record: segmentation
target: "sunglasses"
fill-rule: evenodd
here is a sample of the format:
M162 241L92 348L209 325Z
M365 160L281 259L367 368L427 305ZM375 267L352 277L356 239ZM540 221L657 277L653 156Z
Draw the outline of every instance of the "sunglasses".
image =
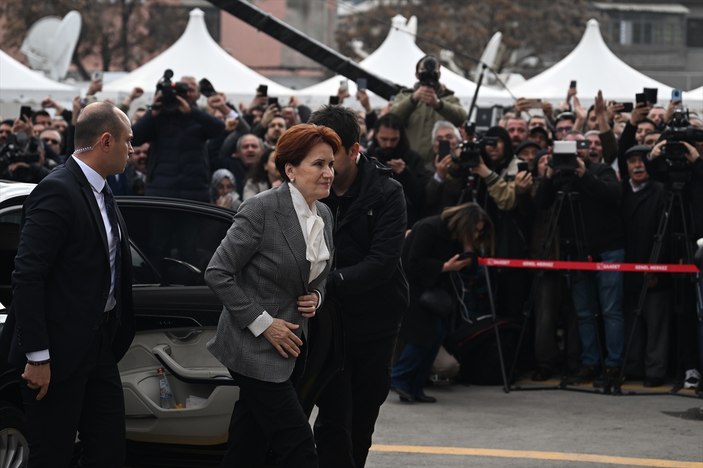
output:
M59 145L60 143L60 141L55 139L48 138L44 138L41 140L47 143Z

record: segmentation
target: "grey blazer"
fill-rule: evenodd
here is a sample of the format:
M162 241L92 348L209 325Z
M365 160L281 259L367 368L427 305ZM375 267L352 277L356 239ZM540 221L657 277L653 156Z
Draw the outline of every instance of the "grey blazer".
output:
M283 382L289 378L295 365L295 357L283 358L263 335L255 337L247 327L265 310L273 317L300 325L295 332L299 337L304 333L307 337L307 320L298 312L296 301L300 295L317 290L324 299L325 281L333 259L332 216L328 206L316 201L317 212L324 220L324 239L331 254L324 271L309 284L310 263L305 259L306 245L292 201L288 184L284 183L278 188L265 191L243 202L233 219L233 223L212 258L205 272L205 280L223 304L216 334L207 344L209 351L230 370L249 377L270 382Z

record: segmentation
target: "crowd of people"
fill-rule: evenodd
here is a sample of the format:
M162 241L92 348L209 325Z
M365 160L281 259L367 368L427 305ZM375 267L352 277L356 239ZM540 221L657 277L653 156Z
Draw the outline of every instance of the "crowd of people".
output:
M599 92L591 107L582 107L576 87L565 88L565 100L558 104L519 98L490 129L475 129L453 92L442 84L438 59L427 55L416 64L417 83L381 109L371 109L366 91L360 88L355 96L365 110L355 113L342 106L349 93L340 87L339 104L312 111L294 98L280 106L259 90L249 105L232 106L220 92L204 97L194 76L179 79L188 92L157 92L150 107L129 109L143 91L138 88L118 106L131 117L134 149L124 172L106 178L114 194L160 196L198 200L239 211L236 219L250 227L263 222L255 207L274 203L271 187L300 187L311 145L303 146L304 154L291 155L290 132L329 127L335 135L320 134L317 141L334 157L331 186L326 194L301 192L313 213L333 225L332 260L316 256L324 290L316 292L303 317L313 317L324 296L323 312L342 316L344 325L343 368L316 397L319 412L312 431L295 447L280 450L316 451L322 466L364 466L379 409L391 387L405 403L428 403L437 401L424 390L440 374L461 382L481 381L459 357L448 354L442 345L464 323L475 323L490 314L493 301L497 315L530 331L518 352L518 370L538 382L557 376L567 385L619 386L626 379L642 380L645 387L658 387L677 380L687 389L700 386L703 360L703 292L691 275L627 273L605 269L596 272L491 268L488 277L478 257L642 263L690 263L695 241L703 236L703 120L678 100L660 104L639 99L627 113L625 104L609 100ZM82 108L97 98L102 82L92 82L87 101L76 98L70 111L49 98L30 116L0 122L0 146L13 143L29 150L0 166L0 178L38 182L70 155L93 148L74 148L73 130ZM298 356L302 344L295 320L275 325L287 336L284 348L266 332L272 317L265 311L236 324L222 325L211 347L246 390L231 423L239 435L254 406L272 411L256 392L270 390L256 383L271 376L254 374L220 342L222 333L236 330L252 340L262 332L273 346L261 355L275 362L274 352ZM229 251L253 247L236 231L231 231L206 272L207 282L226 304L237 301L229 289L233 271L250 274ZM289 378L293 365L270 372L276 382ZM271 260L259 251L267 268ZM299 424L301 413L289 416ZM252 449L239 445L237 453Z

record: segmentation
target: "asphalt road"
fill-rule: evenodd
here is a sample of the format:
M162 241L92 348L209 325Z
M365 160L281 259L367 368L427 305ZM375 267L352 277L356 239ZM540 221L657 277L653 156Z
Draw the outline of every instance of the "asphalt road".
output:
M501 387L453 386L427 389L427 393L439 398L436 404L400 403L396 394L391 393L383 406L377 423L374 444L367 463L367 468L396 467L606 467L629 466L703 468L703 399L671 395L607 395L565 390L515 391L506 394ZM681 394L694 395L689 390Z

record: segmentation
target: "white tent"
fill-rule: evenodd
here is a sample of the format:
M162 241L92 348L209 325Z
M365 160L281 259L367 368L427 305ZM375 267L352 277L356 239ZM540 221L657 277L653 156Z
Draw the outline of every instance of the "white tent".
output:
M416 80L414 72L416 64L425 54L415 43L417 27L417 20L414 16L407 20L401 15L397 15L392 18L392 26L386 39L375 51L359 63L361 67L378 76L405 87L412 87ZM337 75L320 83L298 91L301 101L309 105L325 103L329 95L337 95L341 80L345 79L342 75ZM445 67L442 67L440 80L459 97L465 106L469 105L473 96L476 86L472 81L464 78ZM506 92L486 87L480 89L478 102L482 104L504 103L513 102ZM351 97L346 99L345 104L351 107L359 107L355 98L356 90L356 84L349 81L349 92ZM372 106L383 105L387 101L370 92L370 98Z
M141 87L152 96L156 85L166 69L174 70L174 81L183 76L193 76L197 79L206 78L211 82L217 91L224 92L230 100L250 100L254 95L259 84L267 84L270 96L287 96L293 94L291 90L253 71L230 55L216 43L210 35L205 24L203 11L197 8L191 11L189 21L183 34L172 46L150 61L123 77L105 85L102 90L107 94L129 93L135 87Z
M37 104L49 96L58 101L70 102L80 92L74 87L51 80L41 73L30 69L0 50L0 103L33 103Z
M683 102L686 103L692 101L700 103L698 106L698 109L703 109L703 86L697 88L683 93Z
M602 90L605 99L626 102L634 102L635 94L641 92L644 87L658 89L659 104L668 103L672 88L657 81L637 71L618 58L606 45L600 32L598 20L590 19L587 23L586 31L576 48L562 60L541 73L521 84L510 88L517 97L541 98L553 101L562 101L565 97L571 80L577 80L578 96L582 104L589 105L593 102L598 90Z

